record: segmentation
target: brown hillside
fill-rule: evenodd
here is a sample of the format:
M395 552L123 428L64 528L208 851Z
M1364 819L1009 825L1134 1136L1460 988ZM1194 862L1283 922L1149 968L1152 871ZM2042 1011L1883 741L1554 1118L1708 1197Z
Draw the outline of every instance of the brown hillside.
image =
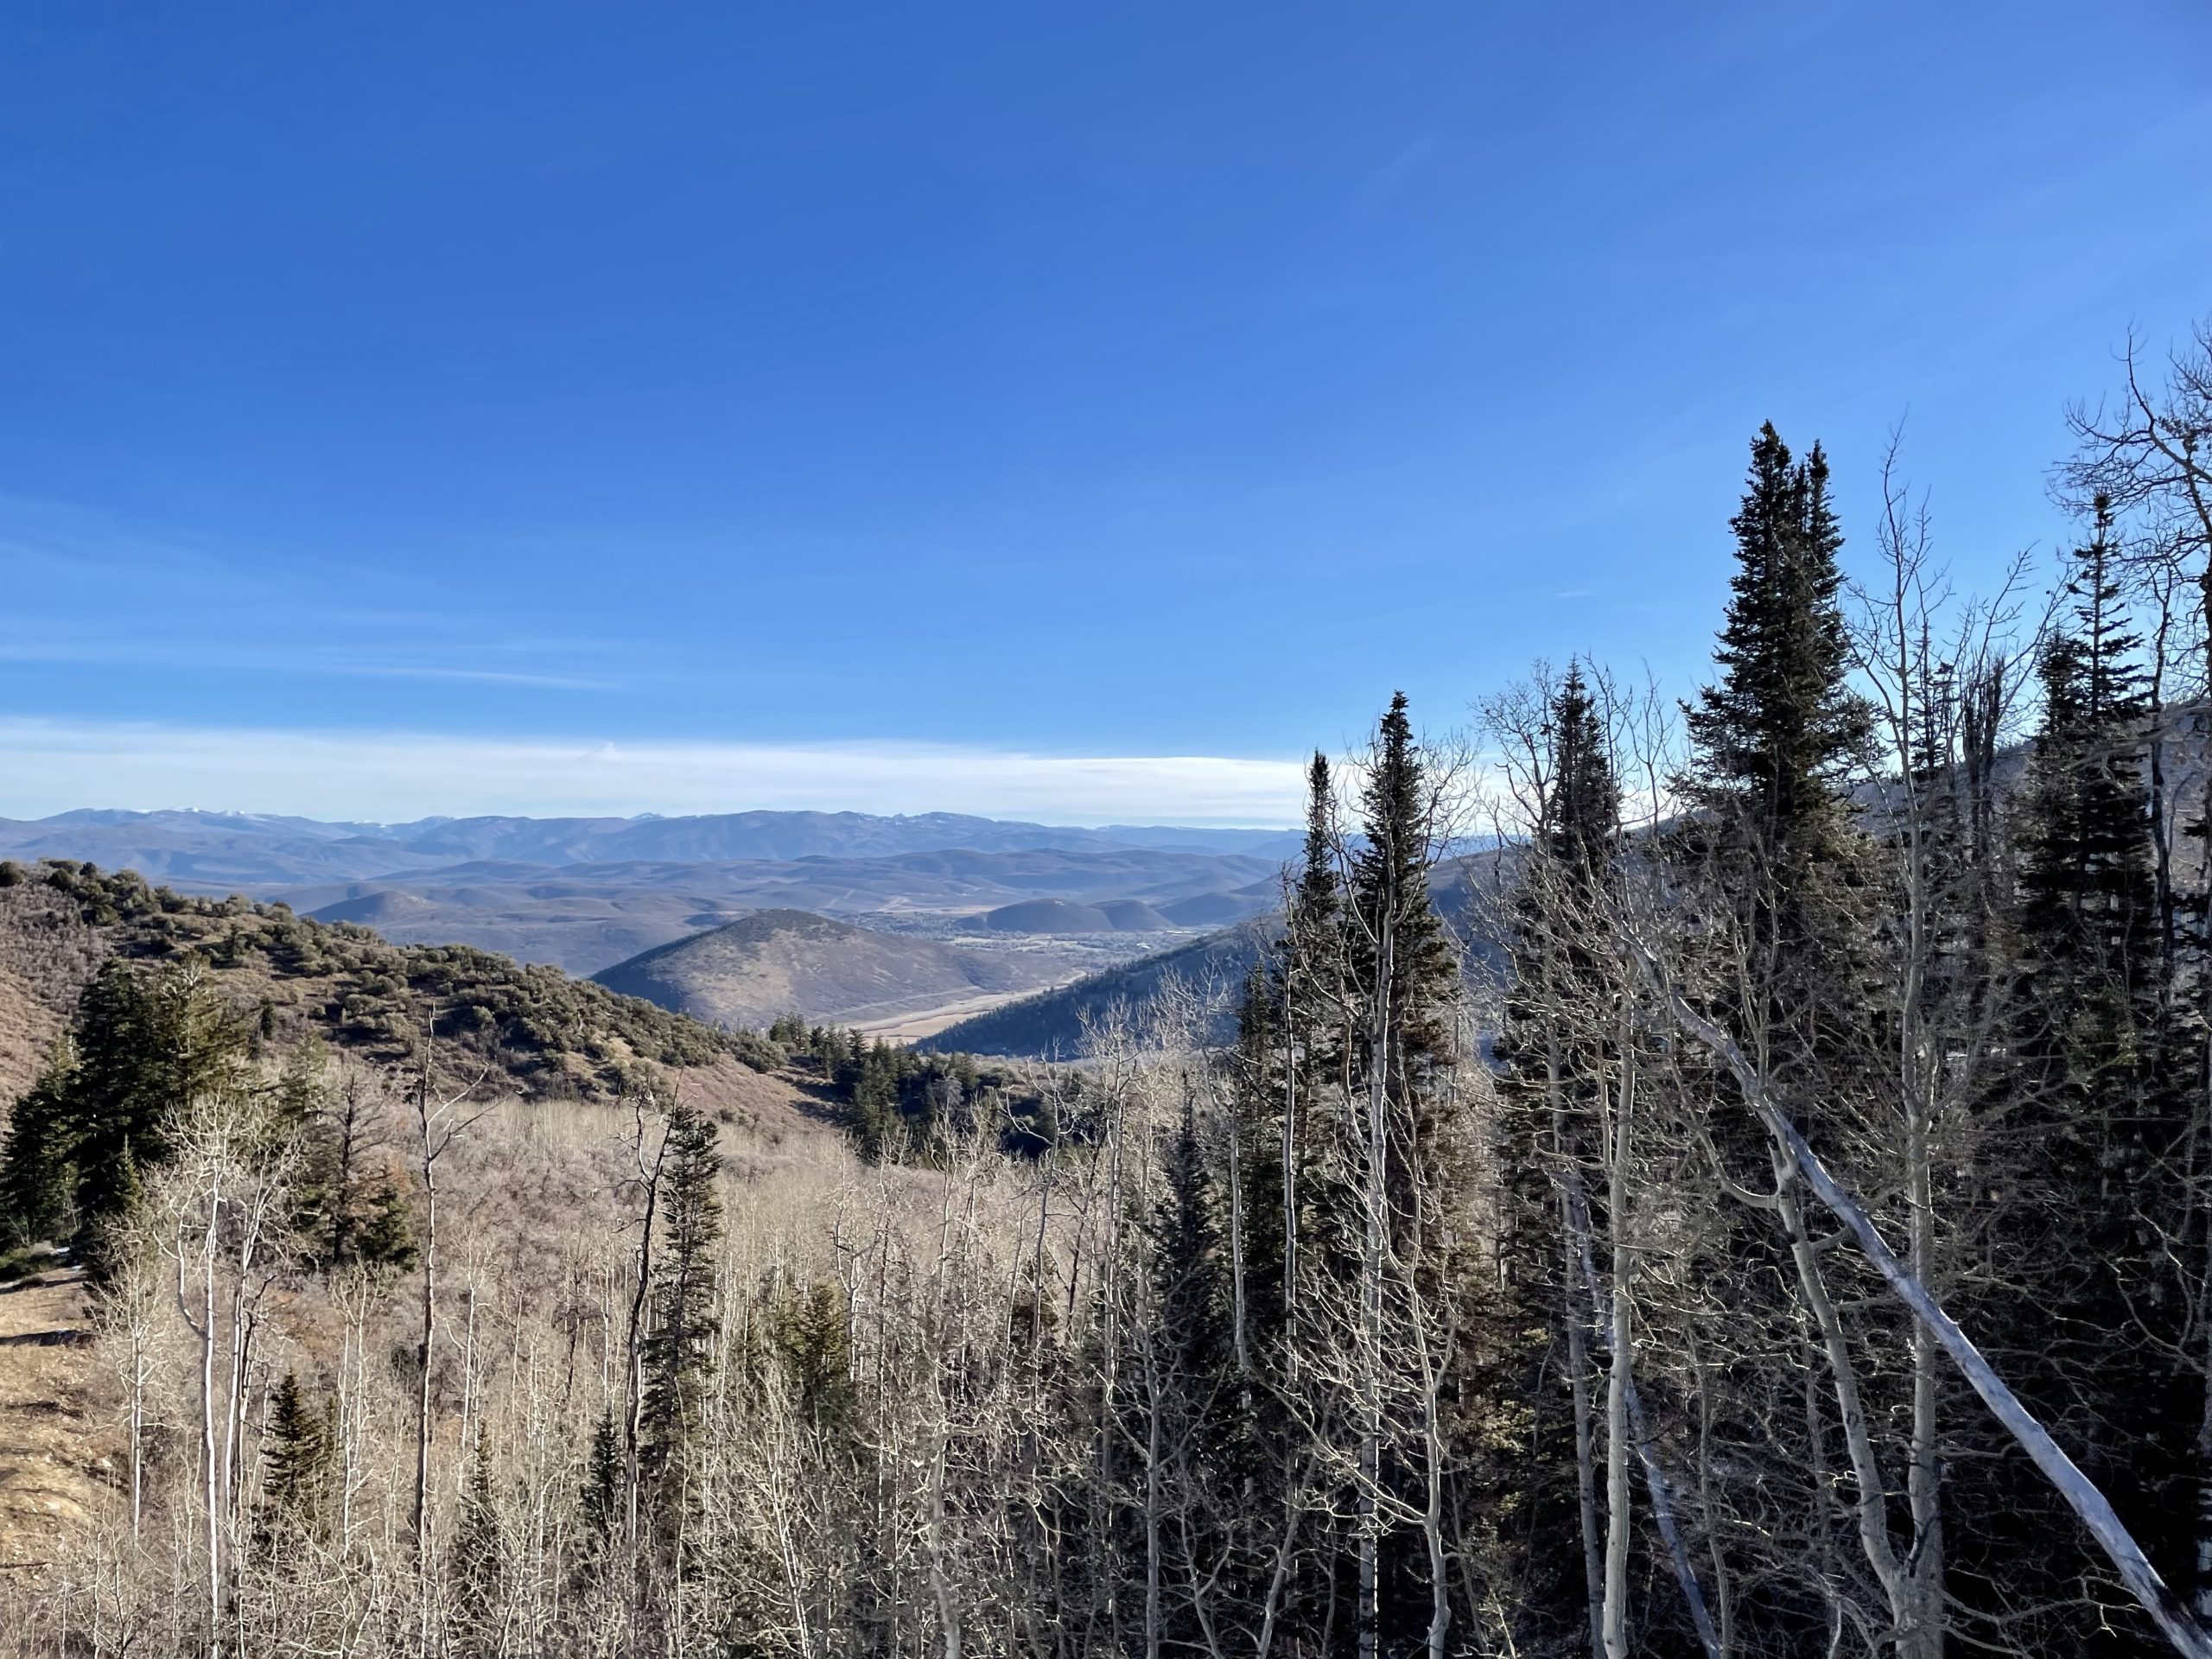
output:
M798 1013L810 1022L870 1025L985 996L1034 988L1066 976L1051 961L1019 953L971 950L918 937L881 933L800 911L772 909L643 953L595 976L602 986L728 1027L758 1027L786 1013Z
M238 1007L257 1011L264 1041L280 1051L312 1034L373 1065L404 1062L417 1051L425 1023L433 1023L439 1070L456 1077L483 1076L486 1092L537 1100L612 1099L633 1086L683 1087L717 1109L792 1126L804 1122L811 1101L796 1084L774 1074L781 1058L747 1034L724 1032L544 966L528 966L467 947L396 946L359 925L311 922L280 906L192 898L151 887L133 873L106 874L67 861L28 867L0 863L0 1107L12 1102L48 1062L85 986L109 955L152 964L196 963Z

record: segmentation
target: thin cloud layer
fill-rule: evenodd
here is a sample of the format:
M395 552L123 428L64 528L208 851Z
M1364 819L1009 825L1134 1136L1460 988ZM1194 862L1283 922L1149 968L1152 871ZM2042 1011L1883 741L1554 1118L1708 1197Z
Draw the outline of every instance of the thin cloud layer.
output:
M796 745L480 739L445 735L200 728L0 718L0 816L30 818L74 807L195 808L391 823L433 814L618 815L799 809L893 813L942 810L1061 821L1287 825L1299 817L1303 777L1297 761L1197 756L1085 757L905 744Z

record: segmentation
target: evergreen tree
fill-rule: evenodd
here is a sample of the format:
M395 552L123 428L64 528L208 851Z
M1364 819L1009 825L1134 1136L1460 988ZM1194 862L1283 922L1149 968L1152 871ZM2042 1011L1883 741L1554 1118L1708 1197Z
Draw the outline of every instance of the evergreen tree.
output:
M405 1274L414 1267L418 1256L414 1217L406 1194L389 1174L385 1175L369 1191L366 1217L349 1240L351 1258L376 1273Z
M1702 690L1686 718L1699 760L1691 780L1698 799L1740 823L1758 845L1795 868L1828 852L1842 830L1840 784L1868 738L1869 711L1847 685L1850 645L1840 604L1841 532L1827 498L1828 465L1819 445L1798 463L1770 423L1754 441L1745 495L1730 526L1736 538L1738 568L1715 658L1722 677Z
M775 1338L800 1414L817 1431L849 1428L856 1405L851 1382L851 1344L849 1333L849 1310L841 1286L835 1280L821 1280L791 1289L775 1309Z
M1446 1220L1465 1200L1471 1173L1451 1092L1459 965L1428 893L1428 872L1441 851L1435 779L1412 730L1406 696L1398 693L1382 718L1361 795L1362 842L1353 855L1345 906L1350 1077L1357 1080L1358 1128L1338 1213L1359 1212L1354 1347L1386 1351L1426 1344L1437 1368L1436 1403L1463 1396L1471 1384L1469 1344L1456 1342L1447 1356L1439 1328L1412 1329L1442 1317L1456 1330L1466 1324L1453 1310L1469 1287L1456 1251L1464 1235ZM1417 1533L1383 1517L1421 1513L1424 1402L1403 1391L1386 1408L1372 1379L1354 1389L1360 1471L1353 1529L1359 1573L1373 1569L1372 1605L1364 1582L1351 1592L1362 1651L1390 1652L1421 1640L1430 1612L1432 1570Z
M10 1116L5 1141L0 1144L0 1244L23 1246L73 1231L78 1182L74 1160L77 1143L70 1103L76 1069L74 1046L66 1038L56 1057L32 1089L16 1103Z
M611 1535L621 1520L624 1467L622 1440L612 1404L605 1408L593 1436L580 1503L586 1532L589 1538L599 1541Z
M1246 976L1238 1007L1230 1093L1236 1143L1235 1224L1240 1228L1243 1353L1251 1372L1222 1390L1209 1432L1207 1478L1234 1510L1233 1535L1222 1542L1224 1606L1252 1632L1261 1628L1274 1552L1287 1532L1305 1542L1297 1558L1332 1573L1345 1552L1344 1522L1320 1511L1303 1458L1305 1432L1281 1402L1295 1401L1310 1412L1316 1398L1311 1352L1319 1314L1300 1314L1299 1301L1325 1286L1347 1295L1356 1270L1357 1199L1344 1177L1354 1154L1344 1109L1351 1058L1348 941L1331 766L1318 752L1309 767L1305 845L1286 893L1285 924L1274 948ZM1274 1618L1285 1646L1313 1648L1327 1624L1328 1586L1305 1567L1291 1580ZM1216 1154L1213 1248L1220 1251L1231 1175ZM1187 1227L1175 1262L1194 1263L1204 1258ZM1192 1149L1179 1135L1169 1153L1177 1169L1190 1168ZM1187 1178L1171 1179L1179 1212L1191 1213ZM1206 1294L1223 1300L1230 1292L1217 1286Z
M1589 883L1604 872L1619 830L1620 789L1613 772L1604 722L1579 664L1571 665L1550 709L1554 768L1551 786L1543 808L1541 837L1543 851L1554 867L1577 883Z
M2067 587L2074 625L2046 643L2040 661L2045 713L2031 763L2020 843L2020 920L2033 999L2050 1013L2044 1046L2063 1058L2069 1084L2091 1089L2106 1067L2126 1067L2140 1058L2142 1027L2155 1016L2156 909L2139 725L2145 713L2139 637L2129 631L2112 561L2109 519L2101 512L2092 540L2072 554Z
M318 1531L327 1489L331 1447L328 1425L324 1414L310 1405L296 1372L289 1370L271 1393L268 1435L263 1452L264 1468L258 1530L265 1547Z
M1295 886L1290 901L1286 937L1312 945L1307 956L1325 956L1335 944L1342 899L1333 820L1334 785L1326 756L1316 750L1308 766L1306 823Z
M101 1240L135 1200L139 1173L166 1160L172 1116L179 1106L197 1097L251 1086L245 1070L252 1042L252 1024L197 968L189 965L154 973L111 957L83 995L71 1045L14 1114L0 1164L0 1198L5 1201L8 1224L19 1236L44 1236L66 1221L73 1225L72 1241L98 1268Z
M712 1364L713 1339L719 1329L715 1247L721 1235L721 1207L715 1189L721 1166L716 1125L695 1107L680 1099L669 1111L661 1204L666 1231L654 1273L651 1328L644 1343L645 1438L653 1470L664 1471L680 1452L696 1424L702 1383Z
M501 1611L506 1578L505 1544L502 1535L488 1433L480 1426L472 1453L451 1550L448 1573L458 1651L468 1656L488 1656L499 1652Z
M1352 1053L1346 1031L1362 1012L1354 1007L1344 889L1335 821L1334 784L1327 759L1317 751L1309 765L1306 829L1281 937L1265 973L1250 981L1240 1017L1240 1047L1252 1152L1247 1175L1247 1295L1260 1344L1270 1351L1291 1340L1288 1325L1301 1271L1327 1270L1320 1256L1300 1261L1309 1249L1325 1252L1351 1223L1342 1195L1313 1179L1318 1163L1342 1160L1342 1118L1319 1108L1327 1091L1347 1092Z
M1869 845L1854 823L1847 790L1851 768L1863 758L1872 728L1869 709L1848 684L1850 645L1840 602L1841 533L1827 496L1828 465L1819 445L1797 462L1770 423L1754 440L1745 493L1732 523L1738 566L1714 658L1721 674L1685 713L1695 758L1684 791L1700 810L1690 839L1717 870L1735 904L1757 985L1748 988L1769 1030L1762 1042L1789 1065L1834 1059L1841 1033L1863 1009Z
M1698 888L1711 919L1701 925L1698 976L1792 1114L1832 1158L1880 1145L1879 1094L1885 1058L1875 944L1880 873L1875 845L1859 828L1848 785L1870 749L1871 711L1850 685L1851 645L1840 601L1841 533L1828 497L1828 465L1819 445L1797 461L1770 423L1754 438L1745 493L1731 523L1737 568L1714 658L1719 675L1685 711L1694 760L1680 787L1693 810L1668 840L1683 885ZM1844 1529L1823 1471L1842 1458L1815 1398L1789 1415L1772 1408L1805 1375L1803 1300L1792 1245L1772 1213L1723 1205L1704 1228L1711 1255L1698 1271L1728 1287L1726 1309L1707 1306L1700 1344L1738 1356L1730 1389L1715 1392L1710 1425L1701 1425L1721 1502L1781 1511L1815 1551L1850 1552L1858 1547ZM1728 1570L1743 1587L1736 1609L1747 1640L1789 1650L1820 1640L1832 1607L1747 1535ZM1725 1078L1694 1054L1677 1058L1709 1109L1703 1126L1728 1179L1754 1192L1773 1182L1770 1139ZM1864 1319L1885 1324L1887 1351L1906 1351L1908 1320L1875 1300ZM1788 1447L1756 1490L1733 1488L1728 1472L1775 1464L1777 1441ZM1867 1389L1907 1386L1891 1376L1859 1381ZM1869 1412L1893 1410L1887 1396Z
M1194 1092L1186 1089L1178 1127L1166 1152L1164 1188L1150 1223L1152 1236L1153 1306L1179 1394L1201 1398L1219 1388L1230 1360L1228 1322L1231 1313L1212 1172L1198 1129Z
M1362 795L1363 841L1353 855L1349 903L1354 918L1350 949L1363 1046L1377 1027L1385 1033L1389 1052L1381 1057L1392 1099L1407 1103L1432 1091L1437 1071L1450 1058L1449 1008L1456 990L1459 965L1428 893L1427 872L1438 851L1427 765L1412 731L1405 695L1398 693L1380 721L1376 753Z
M251 1016L232 1006L206 975L190 965L150 975L120 962L110 961L88 988L79 1015L78 1044L80 1059L71 1101L79 1177L79 1205L89 1219L118 1207L112 1185L126 1143L143 1167L166 1161L172 1112L181 1102L246 1087L244 1070L252 1043Z
M2006 1377L2068 1443L2171 1583L2196 1579L2196 1424L2203 1407L2202 1376L2183 1355L2200 1318L2181 1246L2200 1224L2190 1173L2190 1137L2201 1104L2193 1043L2177 1024L2183 1000L2169 995L2143 762L2145 678L2117 577L2110 512L2098 502L2088 541L2068 555L2066 626L2046 643L2039 660L2044 706L2021 809L2017 911L2018 982L2009 1070L1988 1122L1993 1190L2003 1201L1991 1219L2004 1289L1985 1294L1981 1327ZM1987 1518L1957 1553L1970 1595L1993 1613L2031 1605L2044 1641L2089 1655L2149 1655L2162 1645L2134 1620L2035 1471L2012 1458L1969 1477L1974 1508Z
M1516 1635L1522 1651L1565 1651L1593 1640L1587 1618L1597 1592L1597 1521L1599 1503L1594 1478L1592 1306L1580 1260L1603 1212L1603 1185L1590 1179L1598 1160L1599 1097L1608 1058L1605 1034L1591 1028L1604 1020L1611 996L1585 942L1602 935L1602 893L1618 834L1619 792L1599 712L1578 666L1571 669L1551 701L1545 734L1550 763L1535 836L1514 895L1510 942L1512 978L1496 1052L1503 1074L1498 1154L1501 1183L1498 1296L1484 1311L1491 1367L1482 1408L1497 1427L1476 1469L1496 1528L1498 1570L1514 1585Z

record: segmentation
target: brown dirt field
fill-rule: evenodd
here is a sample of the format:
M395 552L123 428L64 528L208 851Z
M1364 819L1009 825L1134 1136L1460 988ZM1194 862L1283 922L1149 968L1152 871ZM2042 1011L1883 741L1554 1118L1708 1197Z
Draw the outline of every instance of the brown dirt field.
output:
M0 1287L0 1567L12 1586L39 1582L72 1534L115 1500L113 1484L125 1453L119 1433L97 1402L99 1379L92 1351L81 1271L56 1268Z
M902 1046L933 1035L965 1019L1047 990L1058 988L1071 979L1022 989L988 994L929 1010L887 1018L875 1022L862 1022L855 1027L864 1036L880 1039Z
M827 1117L827 1109L818 1093L788 1073L759 1073L734 1058L723 1058L710 1066L671 1070L664 1074L686 1100L725 1120L747 1122L771 1139L837 1134ZM551 1104L539 1109L559 1109Z

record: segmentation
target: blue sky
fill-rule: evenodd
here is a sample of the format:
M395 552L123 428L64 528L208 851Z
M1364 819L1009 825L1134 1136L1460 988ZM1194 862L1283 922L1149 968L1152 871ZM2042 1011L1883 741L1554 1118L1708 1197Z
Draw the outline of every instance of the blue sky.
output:
M1294 803L1294 757L1351 740L1395 686L1439 727L1538 657L1586 652L1693 683L1726 591L1728 516L1757 423L1828 443L1863 550L1883 435L1899 420L1943 550L1968 582L2065 531L2043 494L2068 399L2104 389L2128 327L2159 345L2212 309L2212 11L2196 0L2082 4L912 6L226 5L24 5L0 24L0 815L86 804L188 804L397 817L422 811L841 805L1114 818L1277 818ZM589 753L660 756L585 786L572 760ZM1217 786L1159 756L1255 762Z

